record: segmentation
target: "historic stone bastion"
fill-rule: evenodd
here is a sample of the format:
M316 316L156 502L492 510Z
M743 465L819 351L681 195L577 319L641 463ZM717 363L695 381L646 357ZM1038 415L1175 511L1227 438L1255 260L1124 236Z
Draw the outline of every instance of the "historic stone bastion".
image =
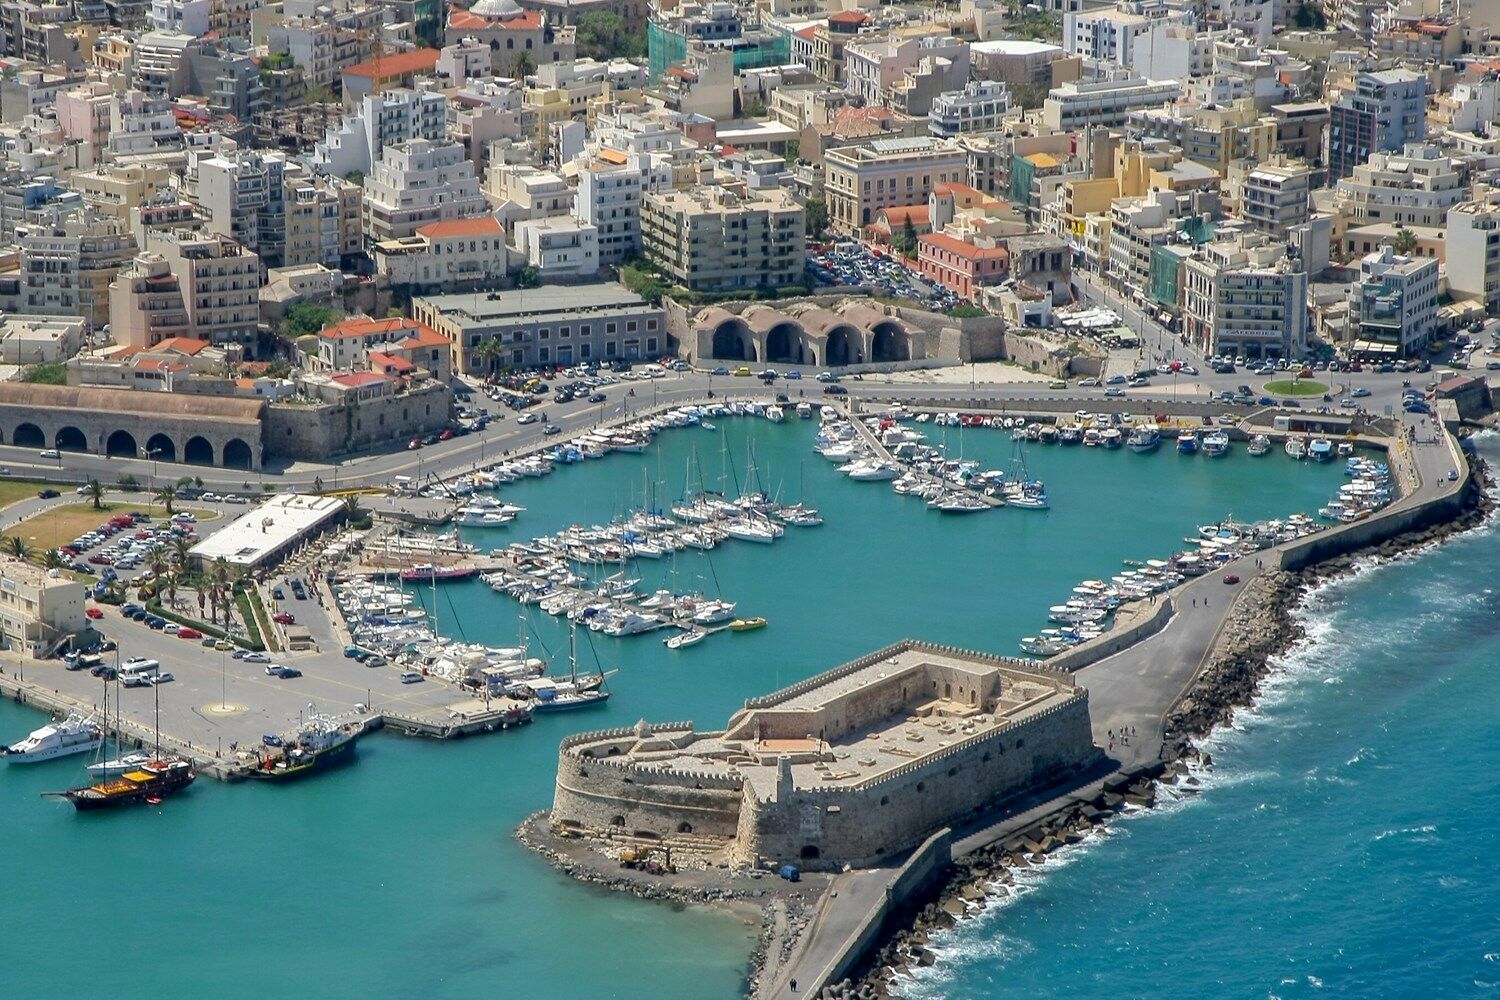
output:
M1096 764L1100 754L1091 737L1087 692L1062 673L1039 664L906 640L767 696L749 700L721 732L695 732L691 723L648 724L571 736L562 742L551 825L556 832L610 839L643 839L721 856L737 866L789 862L817 870L871 865L918 842L929 833Z

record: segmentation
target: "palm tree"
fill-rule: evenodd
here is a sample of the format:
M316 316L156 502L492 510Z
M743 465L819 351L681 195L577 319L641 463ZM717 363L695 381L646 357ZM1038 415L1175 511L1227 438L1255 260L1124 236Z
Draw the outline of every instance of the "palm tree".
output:
M224 622L227 626L229 616L226 592L232 573L229 565L224 557L217 557L210 568L209 577L212 585L210 589L211 599L215 608L222 604L224 608Z
M517 79L523 79L535 71L536 67L536 63L529 54L523 51L517 57L513 63L513 73Z
M473 358L485 362L489 373L493 373L498 359L502 356L504 348L500 338L496 337L482 341L472 352Z
M30 551L27 542L22 538L18 536L10 536L6 541L11 555L18 560L25 560L28 556Z
M174 502L176 498L175 488L171 486L164 486L155 491L152 498L153 503L158 502L163 503L166 514L169 518L174 512Z
M67 561L57 549L48 549L44 556L43 561L44 567L48 569L59 569L67 565Z
M192 547L187 538L180 536L174 536L171 542L171 559L178 572L184 571L187 567L190 559L190 551Z
M360 497L355 494L350 494L342 498L347 518L352 521L357 520L366 513L359 503Z
M1399 255L1409 256L1417 249L1418 239L1415 233L1403 225L1398 225L1392 241L1392 247Z
M105 495L105 488L98 478L93 478L88 481L85 494L90 498L94 510L99 510L103 509L103 503Z

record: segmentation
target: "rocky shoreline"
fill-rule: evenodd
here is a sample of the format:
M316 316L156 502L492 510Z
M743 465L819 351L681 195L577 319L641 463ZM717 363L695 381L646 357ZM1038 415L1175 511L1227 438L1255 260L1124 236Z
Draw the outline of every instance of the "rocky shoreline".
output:
M1119 777L1091 802L1074 804L1016 838L978 850L952 865L933 901L915 910L909 925L896 930L872 956L861 975L826 988L822 995L829 1000L882 1000L899 996L898 979L910 969L933 965L937 959L929 947L932 931L948 928L1009 895L1014 871L1037 864L1052 850L1075 843L1127 805L1154 806L1158 781L1169 781L1190 792L1197 783L1190 767L1212 767L1212 758L1194 743L1231 719L1236 709L1252 704L1275 659L1305 636L1294 615L1312 589L1351 574L1364 559L1386 560L1426 547L1485 523L1497 505L1489 493L1492 482L1486 463L1469 453L1472 476L1461 513L1445 523L1406 533L1354 553L1338 556L1298 572L1266 572L1249 583L1221 631L1211 660L1165 721L1166 746L1161 765L1133 778Z

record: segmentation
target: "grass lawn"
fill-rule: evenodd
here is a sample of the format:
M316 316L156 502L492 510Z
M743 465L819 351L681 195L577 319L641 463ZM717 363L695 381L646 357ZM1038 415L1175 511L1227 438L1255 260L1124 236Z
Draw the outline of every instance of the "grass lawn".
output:
M1326 384L1310 380L1278 380L1265 383L1263 388L1266 393L1281 396L1303 396L1316 395L1320 396L1328 392L1329 388Z
M111 516L133 510L142 510L153 514L159 519L164 519L165 515L149 509L143 498L141 503L105 503L102 510L95 510L90 502L63 505L23 521L6 533L10 536L24 538L30 547L39 553L69 542L80 535L108 521ZM201 523L217 519L219 515L214 511L179 506L178 511L191 511Z
M56 485L44 482L6 479L0 481L0 508L25 499L35 499L41 490L50 488L62 491L73 488L66 484Z

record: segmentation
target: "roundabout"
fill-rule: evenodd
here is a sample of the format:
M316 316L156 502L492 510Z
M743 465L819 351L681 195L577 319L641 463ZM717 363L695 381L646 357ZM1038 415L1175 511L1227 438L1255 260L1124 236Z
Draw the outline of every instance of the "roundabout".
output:
M1271 395L1292 397L1301 396L1320 396L1329 393L1329 386L1323 383L1307 379L1283 379L1265 383L1262 387L1264 392Z

